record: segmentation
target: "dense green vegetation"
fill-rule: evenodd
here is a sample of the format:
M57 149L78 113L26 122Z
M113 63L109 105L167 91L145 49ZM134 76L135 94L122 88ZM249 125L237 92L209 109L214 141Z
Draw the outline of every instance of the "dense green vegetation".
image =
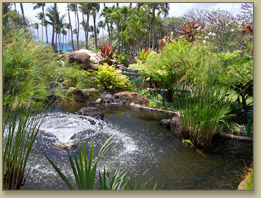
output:
M74 95L70 90L86 90L94 88L95 92L87 94L90 100L96 99L101 91L114 91L133 90L149 98L150 106L179 112L183 129L181 138L200 148L209 148L214 134L219 130L226 132L235 125L243 125L246 129L247 117L247 112L253 108L253 11L251 5L243 4L241 13L237 17L224 10L191 10L181 17L168 17L169 3L137 3L136 7L129 6L119 7L105 7L100 11L100 3L67 3L69 22L65 21L66 15L61 13L57 10L58 2L45 10L45 3L36 3L34 8L43 10L36 16L41 23L30 24L23 10L23 4L20 3L22 14L12 9L10 3L3 3L3 94L4 98L3 105L9 108L9 116L5 121L4 129L7 129L7 138L4 143L4 189L20 189L25 182L24 172L29 153L39 129L41 121L27 114L25 109L45 108L51 98L55 98L58 102L74 101ZM75 157L74 161L69 156L78 189L94 189L97 161L92 165L93 149L92 145L88 164L85 150L80 147L79 160ZM99 174L99 189L155 189L157 185L148 181L144 185L126 177L124 171L117 170L114 175L110 175L110 164L105 171ZM79 63L69 63L63 58L57 52L57 47L63 49L62 43L69 43L74 51L83 47L97 53L100 59L97 65L97 72L91 69L85 71ZM131 84L127 76L123 76L118 70L123 66L139 70L141 85ZM49 161L71 190L75 188L50 159ZM85 36L84 42L79 40L80 27L84 30ZM52 38L48 38L47 30L49 25L53 27ZM161 104L163 98L161 90L166 90L166 105ZM107 35L101 38L99 34L102 28L107 30ZM75 27L72 27L70 16L73 12L75 19ZM36 28L38 37L31 32L30 26ZM97 23L98 12L105 18ZM42 45L45 36L48 45ZM14 133L16 123L19 129ZM88 21L93 17L93 25ZM78 18L81 11L82 21ZM37 32L42 28L42 35Z

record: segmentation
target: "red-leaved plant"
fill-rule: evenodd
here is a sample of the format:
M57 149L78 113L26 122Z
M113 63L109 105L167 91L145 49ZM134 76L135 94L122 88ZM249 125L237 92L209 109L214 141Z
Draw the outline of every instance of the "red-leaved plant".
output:
M242 27L245 31L251 33L249 34L253 35L253 23L251 23L245 26L242 26Z
M182 27L181 27L183 35L189 42L193 42L195 39L195 34L199 33L204 27L205 26L202 26L197 23L195 24L193 20L191 23L192 24L188 24Z
M105 63L111 66L112 65L117 65L117 62L115 57L116 57L117 50L116 49L113 53L112 46L111 44L105 48L106 47L102 46L100 47L101 51L101 52L98 53L99 58L100 60L99 59L99 64L105 64Z

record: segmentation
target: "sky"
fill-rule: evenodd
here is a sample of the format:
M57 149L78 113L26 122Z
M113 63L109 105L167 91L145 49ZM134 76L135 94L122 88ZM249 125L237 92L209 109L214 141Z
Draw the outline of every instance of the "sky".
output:
M241 3L169 3L170 8L168 16L173 17L177 17L181 16L191 9L218 9L230 11L231 13L235 15L239 13L241 7ZM41 9L40 9L33 10L34 3L23 3L24 11L26 17L28 18L31 23L39 23L39 20L35 17L37 13L41 12ZM65 21L68 22L67 10L66 5L67 7L67 3L57 3L58 11L62 14L66 14L66 18ZM71 21L74 28L75 22L75 18L73 13L71 12L70 17L71 15ZM80 33L79 40L84 40L84 34L83 30L80 30ZM48 38L51 38L52 27L48 27ZM119 7L125 6L129 6L129 3L119 3ZM101 36L106 34L106 30L101 30L100 34L99 35ZM109 6L115 5L116 7L116 3L106 3L106 6L111 7ZM46 8L54 5L53 4L53 3L46 3ZM39 29L39 37L41 38L42 33L41 26ZM20 7L17 3L16 8L17 6L17 11L21 13ZM100 11L102 10L104 6L102 2L100 5ZM93 20L91 16L90 19L90 25L93 25ZM104 19L101 16L100 18L97 22ZM81 19L82 18L81 13L80 12L79 18ZM135 5L135 3L132 3L133 8ZM44 35L44 41L46 40L45 36L45 32ZM14 9L14 6L11 8ZM37 35L36 30L35 33Z

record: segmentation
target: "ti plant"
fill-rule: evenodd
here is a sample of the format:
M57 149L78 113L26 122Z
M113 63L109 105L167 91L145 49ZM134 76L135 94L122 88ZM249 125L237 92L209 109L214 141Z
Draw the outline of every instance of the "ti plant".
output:
M111 43L110 45L106 47L102 46L100 47L101 51L101 52L98 53L99 59L100 57L99 64L104 64L106 63L111 66L113 65L117 65L117 62L115 57L116 57L117 50L113 52Z
M195 24L193 20L191 23L192 24L188 24L182 27L181 27L183 35L183 38L184 36L187 40L187 41L191 42L195 41L195 35L201 31L204 27L205 26L202 26L197 23Z

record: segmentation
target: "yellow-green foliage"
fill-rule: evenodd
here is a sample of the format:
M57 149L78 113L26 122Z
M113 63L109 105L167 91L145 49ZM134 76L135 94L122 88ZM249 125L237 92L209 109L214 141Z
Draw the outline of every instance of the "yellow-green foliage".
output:
M99 84L100 87L104 89L114 90L117 89L129 89L131 86L130 82L128 81L128 77L124 76L113 67L108 65L109 64L105 64L103 65L99 65L98 67L98 71L96 76L96 80Z

